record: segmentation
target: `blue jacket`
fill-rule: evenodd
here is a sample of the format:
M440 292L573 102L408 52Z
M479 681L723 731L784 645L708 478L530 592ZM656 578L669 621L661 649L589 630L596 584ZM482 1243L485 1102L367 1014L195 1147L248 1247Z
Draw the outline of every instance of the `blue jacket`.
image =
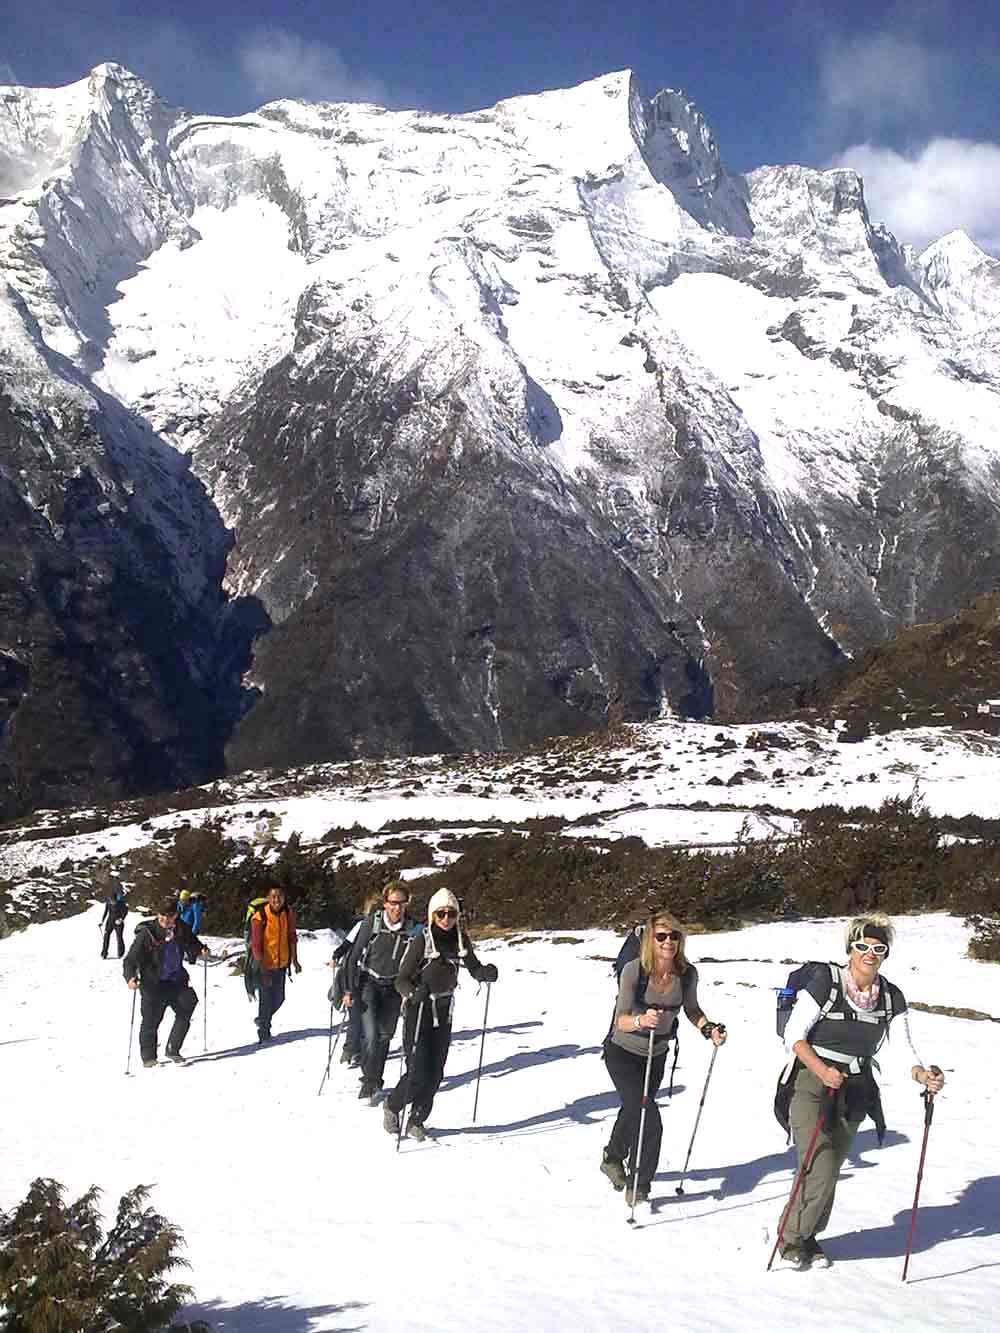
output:
M192 899L180 907L178 914L180 920L184 921L191 929L193 934L197 935L199 933L204 910L201 901Z

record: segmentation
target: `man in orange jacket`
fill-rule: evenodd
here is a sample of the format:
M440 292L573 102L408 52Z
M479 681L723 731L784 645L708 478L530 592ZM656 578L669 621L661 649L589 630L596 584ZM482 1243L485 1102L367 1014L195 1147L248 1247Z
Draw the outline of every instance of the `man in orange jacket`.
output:
M299 974L302 969L297 956L297 937L295 913L286 903L284 890L276 886L269 890L266 902L254 912L251 922L250 946L254 961L259 973L257 1030L259 1043L263 1044L271 1039L271 1023L273 1016L284 1002L286 972L293 967Z

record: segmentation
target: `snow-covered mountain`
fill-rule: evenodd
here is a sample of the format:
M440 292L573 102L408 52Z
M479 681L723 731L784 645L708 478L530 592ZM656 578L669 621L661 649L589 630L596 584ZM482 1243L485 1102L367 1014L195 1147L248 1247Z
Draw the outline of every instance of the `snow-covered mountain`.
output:
M956 234L915 255L869 218L857 175L789 166L731 175L698 108L676 90L645 98L628 71L462 116L283 100L233 120L170 109L126 69L106 64L65 90L0 89L0 447L5 499L31 567L0 591L0 681L9 718L0 753L33 773L27 721L53 698L35 646L38 616L47 617L46 662L54 659L72 609L74 690L108 709L127 677L132 700L115 776L141 782L150 740L170 734L174 768L211 766L228 734L230 764L290 763L360 752L495 748L589 727L606 715L737 715L822 673L829 664L917 620L942 618L995 582L1000 567L996 443L1000 438L999 263ZM129 590L106 598L105 638L126 618L132 666L109 676L77 586ZM245 681L262 693L234 730L251 639L270 622ZM38 570L61 558L73 567L56 596ZM157 726L142 714L146 677L159 683ZM199 697L198 750L189 734L191 697Z

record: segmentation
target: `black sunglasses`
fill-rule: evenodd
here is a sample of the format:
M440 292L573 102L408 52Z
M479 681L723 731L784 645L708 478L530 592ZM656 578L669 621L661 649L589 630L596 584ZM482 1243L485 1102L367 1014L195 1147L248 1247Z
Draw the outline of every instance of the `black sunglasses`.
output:
M654 933L654 938L659 944L667 941L678 943L682 940L682 932L675 930L668 931L659 931Z
M458 913L455 909L449 907L447 908L437 909L433 912L435 917L446 918L452 918L457 917Z

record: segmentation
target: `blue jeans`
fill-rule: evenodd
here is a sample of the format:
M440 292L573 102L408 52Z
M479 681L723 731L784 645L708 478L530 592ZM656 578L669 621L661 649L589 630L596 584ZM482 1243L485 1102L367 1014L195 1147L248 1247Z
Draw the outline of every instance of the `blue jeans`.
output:
M285 998L286 968L261 970L258 989L258 1013L256 1024L260 1036L271 1036L271 1023L273 1016L281 1007Z

